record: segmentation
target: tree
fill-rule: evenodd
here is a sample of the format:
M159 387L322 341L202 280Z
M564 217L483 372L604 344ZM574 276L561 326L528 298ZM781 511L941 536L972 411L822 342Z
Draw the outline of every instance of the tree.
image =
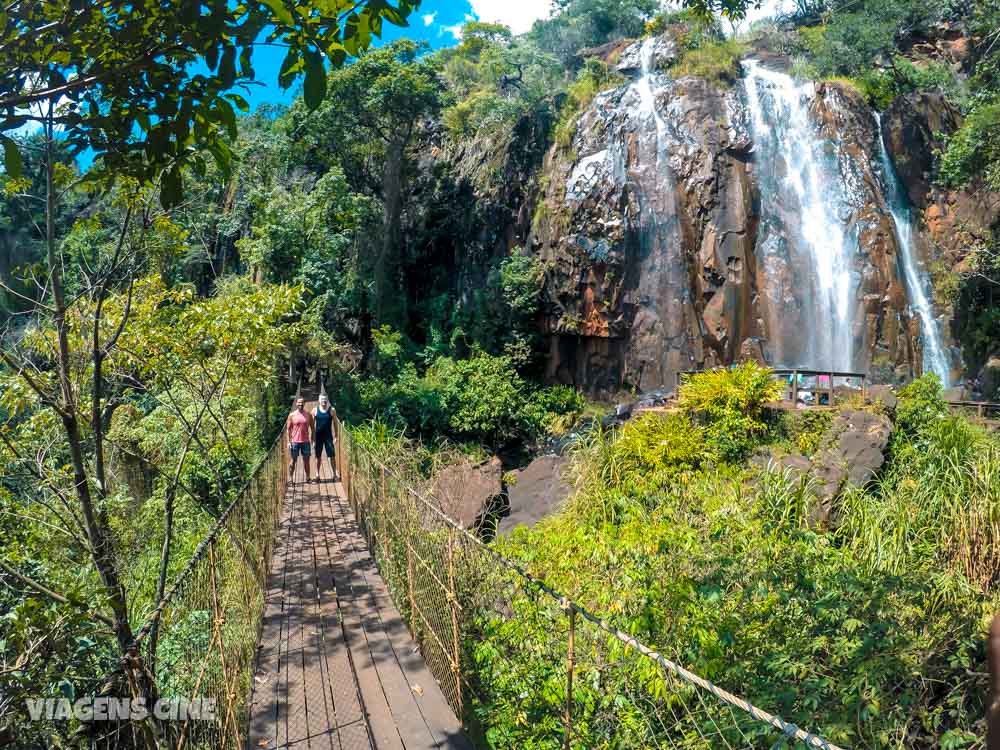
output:
M437 113L442 106L444 87L431 61L421 55L425 47L410 40L401 40L361 55L356 62L330 76L330 99L311 117L300 107L292 112L293 139L305 143L308 163L320 169L327 169L339 162L353 184L363 186L381 198L383 210L382 236L373 261L375 319L379 324L396 322L401 313L402 296L394 285L399 262L404 175L409 163L407 152L425 119ZM319 153L332 147L335 160L324 162Z
M231 155L225 138L236 136L236 110L247 111L247 103L233 88L254 81L253 52L261 44L279 44L289 48L279 78L285 88L303 77L306 105L316 108L327 90L324 59L337 67L369 46L372 35L380 35L383 18L402 26L420 0L359 0L313 0L288 4L287 0L253 0L237 3L179 0L98 0L93 2L12 0L0 15L0 67L5 73L0 85L0 133L8 175L19 175L21 159L16 142L6 132L33 122L56 126L75 152L92 149L102 174L129 174L150 181L165 167L161 190L168 205L181 197L181 166L189 160L203 170L205 150L222 166L228 166Z
M225 172L232 156L225 139L236 136L235 108L246 111L246 102L231 89L254 80L252 57L256 45L281 43L289 47L279 82L287 87L303 76L306 105L316 109L326 92L325 59L335 67L364 50L381 29L382 18L401 25L420 0L399 0L395 7L386 0L316 0L286 5L285 0L237 3L190 0L119 0L34 2L11 0L0 14L0 141L4 147L5 191L44 205L38 233L44 244L44 271L34 315L36 327L45 332L34 340L22 336L0 351L0 360L60 423L73 482L58 491L63 502L75 497L84 544L98 573L119 648L126 649L133 639L126 594L116 556L108 513L107 434L113 412L121 404L110 391L106 369L130 325L135 278L148 257L146 242L155 225L149 198L156 190L165 206L176 206L182 195L182 168L186 163L203 172L207 152ZM115 179L120 182L120 209L111 239L81 272L81 288L68 295L66 283L66 242L56 222L63 200L77 191L81 180L60 166L58 154L66 143L72 152L93 149L98 161L83 179L106 191ZM40 194L30 194L31 185L23 179L21 147L8 131L33 124L42 126Z

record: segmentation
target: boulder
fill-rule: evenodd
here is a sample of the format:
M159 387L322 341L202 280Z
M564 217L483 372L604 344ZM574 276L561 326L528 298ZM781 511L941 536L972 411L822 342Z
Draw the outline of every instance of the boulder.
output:
M817 482L815 487L816 503L811 514L812 524L824 526L836 525L835 502L837 496L846 489L864 487L884 465L885 455L892 429L892 423L887 416L859 410L843 411L834 421L824 439L824 446L812 461L814 472Z
M546 455L535 459L524 469L513 472L508 486L509 514L500 519L497 528L497 535L508 534L518 526L530 527L542 519L558 511L571 492L572 487L563 475L569 460L566 456Z
M769 453L756 456L752 463L760 469L770 469L784 473L792 484L796 484L806 478L812 499L808 512L809 524L815 528L836 527L836 499L846 489L864 487L884 465L885 453L892 430L892 422L885 416L864 411L850 410L838 415L824 437L820 451L811 459L798 454L777 455Z
M465 528L477 528L486 516L493 511L502 495L502 465L499 458L495 457L479 464L467 461L445 466L436 473L425 488L426 494L437 500L443 512L455 520Z
M995 401L1000 401L1000 353L988 358L986 362L979 372L978 379L980 386L980 391L984 400Z
M898 403L898 398L893 388L888 385L873 385L867 387L867 402L874 404L881 404L888 412L894 412Z

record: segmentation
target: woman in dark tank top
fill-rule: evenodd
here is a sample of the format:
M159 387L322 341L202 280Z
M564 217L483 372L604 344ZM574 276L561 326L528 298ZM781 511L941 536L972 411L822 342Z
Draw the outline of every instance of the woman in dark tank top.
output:
M337 479L335 465L333 430L333 423L336 413L330 404L326 395L322 394L319 398L319 404L314 413L314 434L315 452L318 475L321 470L320 458L325 450L330 463L331 473L335 480Z

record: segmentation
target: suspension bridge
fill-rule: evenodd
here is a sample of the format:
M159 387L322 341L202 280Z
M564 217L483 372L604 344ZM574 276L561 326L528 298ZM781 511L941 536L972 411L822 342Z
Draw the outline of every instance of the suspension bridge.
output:
M791 747L841 749L835 744L686 669L675 656L646 645L539 580L445 515L437 499L424 495L418 469L385 461L372 450L355 443L349 430L336 422L336 473L325 466L317 484L305 484L302 472L289 478L286 436L280 434L238 497L225 510L140 630L107 687L110 693L143 697L209 696L217 707L213 721L161 721L151 717L119 721L90 742L92 747L279 749L432 748L610 748L764 748Z

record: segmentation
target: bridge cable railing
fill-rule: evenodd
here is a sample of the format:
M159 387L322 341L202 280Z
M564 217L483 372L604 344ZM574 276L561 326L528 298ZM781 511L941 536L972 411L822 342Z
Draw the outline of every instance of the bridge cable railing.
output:
M257 643L268 600L267 578L287 481L286 432L282 429L238 492L194 550L158 604L135 633L134 639L118 670L107 678L104 694L142 699L150 715L143 717L132 714L94 723L101 735L90 738L92 748L244 748L257 654ZM157 699L168 713L157 717L153 710ZM185 529L179 525L174 534L180 539Z
M835 744L745 700L684 668L677 656L651 648L557 591L466 529L445 512L452 500L429 492L417 468L381 460L338 423L337 463L347 497L396 605L418 643L426 663L475 743L495 747L630 748L756 748L801 747L840 750Z

